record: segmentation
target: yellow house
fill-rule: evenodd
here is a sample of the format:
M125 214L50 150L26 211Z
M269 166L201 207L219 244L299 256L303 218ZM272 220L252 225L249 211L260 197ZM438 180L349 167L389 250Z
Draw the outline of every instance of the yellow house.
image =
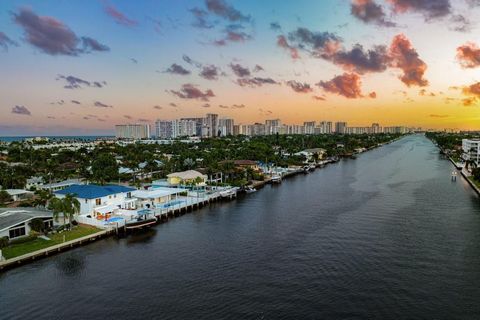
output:
M197 171L193 170L186 170L188 171L179 172L175 172L167 175L167 180L170 185L192 185L201 186L206 184L206 180L208 179L207 175L205 175Z

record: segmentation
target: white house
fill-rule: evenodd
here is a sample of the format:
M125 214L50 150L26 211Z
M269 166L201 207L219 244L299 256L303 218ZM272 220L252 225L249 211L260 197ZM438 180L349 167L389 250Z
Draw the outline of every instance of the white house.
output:
M80 203L80 215L89 215L94 218L98 215L105 215L109 213L112 213L118 209L126 209L128 210L135 209L136 205L136 198L132 197L132 192L136 190L136 189L124 186L116 185L107 185L103 186L97 185L74 185L55 192L55 196L59 198L63 198L68 194L72 194Z
M31 191L26 190L22 189L6 189L5 191L10 195L13 201L20 201L30 199L33 197L33 192Z
M38 218L42 219L46 228L51 228L53 225L53 220L52 213L48 211L45 211L34 208L4 208L0 210L0 237L8 237L10 240L23 237L28 236L31 230L30 223L33 219Z

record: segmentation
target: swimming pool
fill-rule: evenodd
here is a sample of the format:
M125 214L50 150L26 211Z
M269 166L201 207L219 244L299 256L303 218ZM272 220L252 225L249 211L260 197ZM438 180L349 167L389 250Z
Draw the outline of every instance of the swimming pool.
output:
M124 218L120 217L111 217L113 218L109 218L106 222L118 222L124 220Z
M167 208L179 205L187 202L184 200L173 200L173 201L163 204L158 205L155 207L160 208Z

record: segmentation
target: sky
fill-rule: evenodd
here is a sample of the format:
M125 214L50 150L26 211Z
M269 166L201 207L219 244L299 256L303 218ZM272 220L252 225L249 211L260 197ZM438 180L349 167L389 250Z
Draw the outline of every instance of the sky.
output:
M200 117L214 112L223 117L234 118L236 123L246 124L279 118L286 124L301 124L305 121L347 121L349 126L367 126L376 121L384 126L403 125L427 128L480 130L480 0L244 0L137 0L88 0L84 1L56 0L29 1L3 0L0 4L0 135L90 135L113 134L114 124L135 123L152 123L157 119L174 119L184 117Z

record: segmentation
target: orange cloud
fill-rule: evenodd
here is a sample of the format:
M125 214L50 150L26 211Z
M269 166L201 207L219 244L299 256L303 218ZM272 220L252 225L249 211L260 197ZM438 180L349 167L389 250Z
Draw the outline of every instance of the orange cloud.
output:
M389 53L391 60L391 66L402 70L403 74L400 78L401 81L405 83L408 87L413 86L418 86L422 87L428 85L428 80L424 79L424 74L427 68L427 66L425 62L419 58L417 51L413 47L409 39L404 34L399 34L394 37L390 47Z
M457 59L462 67L465 68L475 68L479 66L480 66L480 49L475 43L469 42L457 48Z

